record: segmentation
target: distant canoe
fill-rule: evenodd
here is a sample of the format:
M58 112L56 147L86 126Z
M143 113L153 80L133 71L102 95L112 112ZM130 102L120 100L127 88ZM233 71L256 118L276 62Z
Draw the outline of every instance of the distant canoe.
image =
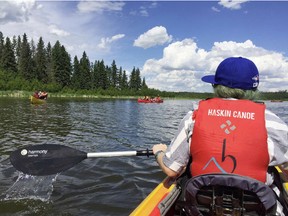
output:
M33 96L30 96L30 100L32 104L42 104L46 103L46 98L44 99L40 99Z
M163 103L163 99L144 99L138 98L138 103Z

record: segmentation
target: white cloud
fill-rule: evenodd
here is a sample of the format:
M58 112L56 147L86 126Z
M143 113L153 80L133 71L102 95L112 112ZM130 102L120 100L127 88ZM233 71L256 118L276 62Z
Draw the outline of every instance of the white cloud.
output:
M218 3L218 4L223 6L224 7L232 10L236 10L241 9L241 4L242 4L249 1L250 0L220 0Z
M157 26L153 28L141 35L135 40L133 45L139 47L141 47L145 49L158 45L162 45L166 43L168 43L172 41L172 36L170 35L168 35L166 28L162 26Z
M23 22L28 20L32 10L37 9L36 3L35 0L24 0L4 1L2 0L0 6L0 23L19 22Z
M198 48L196 42L191 39L186 39L184 40L175 42L166 47L163 52L163 57L160 59L150 59L146 61L141 72L143 77L145 77L147 85L152 88L170 91L193 91L198 92L209 91L213 90L208 84L201 81L201 77L208 74L214 74L217 67L222 60L228 57L235 56L241 56L252 60L257 65L260 75L260 91L271 91L286 90L288 81L288 59L283 54L267 50L263 48L255 46L252 41L248 40L242 43L231 41L215 42L210 51Z
M220 10L216 7L213 6L211 9L216 12L220 12Z
M49 28L49 32L52 34L62 37L69 36L70 34L70 33L59 28L55 25L50 25Z
M114 1L113 2L109 1L80 1L77 7L80 12L85 13L95 12L102 13L105 11L121 11L123 7L125 4L124 2L120 2Z
M140 12L139 12L141 16L147 16L145 17L149 16L149 14L146 8L142 7L140 10Z
M129 12L129 14L135 16L140 15L138 16L148 17L149 15L149 10L157 8L158 4L157 2L151 2L153 3L148 2L144 2L147 4L141 6L139 9L140 10L133 10Z
M110 48L111 43L112 43L126 36L124 35L126 34L119 34L115 35L110 38L106 37L108 38L101 38L101 42L102 43L98 44L98 48L106 50L109 50Z

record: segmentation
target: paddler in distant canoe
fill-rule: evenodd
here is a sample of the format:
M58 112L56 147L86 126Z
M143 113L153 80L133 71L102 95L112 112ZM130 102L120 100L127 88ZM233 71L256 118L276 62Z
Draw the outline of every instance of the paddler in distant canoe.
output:
M192 177L210 173L230 173L250 177L271 186L273 185L273 176L267 171L269 167L283 164L288 162L288 139L287 141L288 128L287 124L271 111L266 109L265 104L253 102L257 95L259 82L259 73L257 67L251 60L241 57L231 57L222 61L217 68L215 75L209 75L202 77L202 81L212 84L214 92L215 98L200 101L195 107L193 111L188 112L179 125L178 131L168 148L165 144L157 144L153 146L153 152L160 167L164 173L171 177L175 177L180 176L186 168L191 157L192 159L191 165L188 168ZM282 205L278 202L276 215L284 215L281 209Z
M48 93L43 91L35 91L33 95L35 98L40 99L47 99L48 95Z

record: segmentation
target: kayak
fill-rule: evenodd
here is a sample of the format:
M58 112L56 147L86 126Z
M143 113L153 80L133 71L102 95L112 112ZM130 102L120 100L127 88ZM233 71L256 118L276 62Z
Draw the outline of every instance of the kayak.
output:
M230 174L207 174L186 180L185 201L184 201L179 182L179 178L177 181L167 177L134 209L130 216L158 216L167 215L165 216L179 215L183 216L188 215L261 215L271 214L271 211L275 210L276 200L274 191L268 186L256 180L246 177ZM284 215L288 215L288 172L281 166L276 166L273 170L275 180L275 184L280 194L277 194L277 200L282 204ZM181 201L179 197L183 199Z
M42 104L46 103L46 97L45 99L41 99L37 98L34 96L30 96L30 100L32 104Z
M138 103L163 103L163 99L144 99L138 98Z
M164 215L168 212L166 211L172 211L170 210L169 206L175 202L180 193L179 189L176 185L176 181L171 178L167 177L152 191L130 215L131 216L151 216ZM158 207L161 205L161 208Z

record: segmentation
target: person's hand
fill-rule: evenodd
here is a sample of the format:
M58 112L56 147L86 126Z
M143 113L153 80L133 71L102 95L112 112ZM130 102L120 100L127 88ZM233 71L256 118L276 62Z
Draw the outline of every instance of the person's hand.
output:
M167 145L165 144L155 144L152 149L155 156L157 162L164 173L170 177L174 178L178 176L178 172L173 171L173 170L168 167L163 163L163 159L164 155L167 150Z
M153 146L152 151L153 149L153 154L156 154L156 152L161 151L166 152L167 148L167 145L165 144L157 144Z

